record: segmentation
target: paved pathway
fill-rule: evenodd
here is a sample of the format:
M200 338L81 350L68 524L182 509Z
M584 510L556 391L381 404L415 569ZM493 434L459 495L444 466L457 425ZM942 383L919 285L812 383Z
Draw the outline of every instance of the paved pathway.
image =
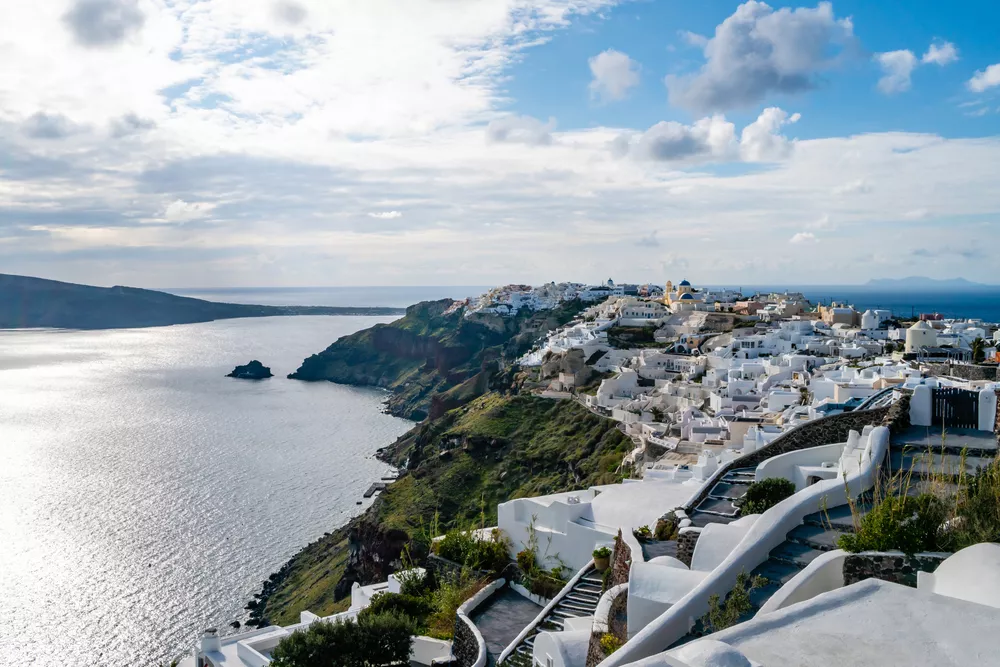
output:
M542 608L511 589L505 588L490 600L488 605L475 613L471 619L483 635L490 657L490 663L493 664L498 656L536 616L541 612Z

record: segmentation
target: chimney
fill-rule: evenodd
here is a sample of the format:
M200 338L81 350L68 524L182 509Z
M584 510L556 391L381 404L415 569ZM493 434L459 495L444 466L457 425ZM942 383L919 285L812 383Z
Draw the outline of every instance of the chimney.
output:
M201 642L201 652L204 653L216 652L221 651L221 641L216 628L209 628L204 631Z

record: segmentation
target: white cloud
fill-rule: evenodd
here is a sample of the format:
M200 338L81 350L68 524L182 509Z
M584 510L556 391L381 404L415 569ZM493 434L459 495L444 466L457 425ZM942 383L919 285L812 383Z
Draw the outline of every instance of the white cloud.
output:
M985 70L977 71L971 79L967 83L967 87L973 92L981 93L989 89L1000 85L1000 62L989 66Z
M394 211L369 212L367 216L378 219L387 220L396 219L402 217L402 213L398 211L392 210Z
M757 120L743 129L740 142L740 150L744 160L752 162L772 161L784 159L788 156L791 150L791 143L779 133L784 125L796 123L800 118L800 114L796 113L790 116L782 109L775 107L764 109Z
M871 187L865 179L856 179L834 187L832 191L833 194L840 196L852 194L865 194L871 192Z
M163 212L164 219L171 222L186 222L203 218L209 215L215 207L216 204L200 202L187 202L181 199L177 199L166 206Z
M875 60L883 71L883 75L878 82L878 89L885 94L892 94L909 90L911 86L911 75L918 63L916 56L910 50L899 50L895 51L876 54Z
M825 214L806 226L810 229L819 230L831 230L835 228L835 226L828 214Z
M612 49L609 49L589 59L589 67L593 78L589 85L591 95L604 101L613 101L625 99L631 89L639 85L639 65L626 54Z
M550 118L546 123L528 116L521 116L512 114L492 121L488 124L486 132L489 141L499 143L517 143L534 146L551 144L552 140L551 132L555 127L555 120Z
M941 43L932 43L927 51L920 60L924 64L935 64L942 66L955 62L959 59L957 48L950 42L945 41Z
M792 236L788 243L799 245L803 245L816 243L817 239L814 233L810 232L799 232Z
M817 86L817 75L833 66L837 60L831 54L853 42L853 27L850 19L836 19L830 2L820 2L816 8L782 8L776 11L765 3L749 0L738 7L735 12L716 28L714 36L703 43L706 64L696 74L681 76L670 75L665 79L672 104L697 111L716 111L749 106L759 102L772 93L798 93ZM688 42L697 44L700 40L688 38Z

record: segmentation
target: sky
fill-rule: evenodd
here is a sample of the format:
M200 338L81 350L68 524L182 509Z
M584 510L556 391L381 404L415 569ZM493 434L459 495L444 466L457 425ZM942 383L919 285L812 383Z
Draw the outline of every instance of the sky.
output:
M916 0L791 3L647 0L0 0L0 271L101 285L196 287L543 283L552 280L641 282L689 279L696 284L855 284L875 278L917 275L1000 283L1000 254L1000 2L978 0L953 4Z

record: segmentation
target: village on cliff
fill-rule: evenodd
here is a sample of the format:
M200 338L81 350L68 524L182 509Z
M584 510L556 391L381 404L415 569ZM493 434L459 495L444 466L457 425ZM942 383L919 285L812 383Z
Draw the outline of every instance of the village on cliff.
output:
M576 320L546 333L518 363L528 391L551 401L574 401L602 419L612 420L631 442L619 483L506 501L497 507L497 525L475 530L474 540L504 543L511 566L489 575L455 613L453 640L413 636L408 661L422 665L539 667L867 665L1000 665L992 634L1000 624L1000 535L1000 464L996 464L1000 394L998 324L872 309L859 312L848 304L811 305L801 293L742 294L737 290L699 289L688 282L620 286L610 280L605 284L508 285L452 306L469 316L512 317L578 300L584 303ZM354 585L349 610L326 618L304 611L297 626L270 626L227 636L208 630L181 667L264 667L281 641L318 624L354 619L381 596L400 595L416 578L440 577L456 564L439 555L374 585ZM564 572L557 588L539 593L522 575L533 570Z

